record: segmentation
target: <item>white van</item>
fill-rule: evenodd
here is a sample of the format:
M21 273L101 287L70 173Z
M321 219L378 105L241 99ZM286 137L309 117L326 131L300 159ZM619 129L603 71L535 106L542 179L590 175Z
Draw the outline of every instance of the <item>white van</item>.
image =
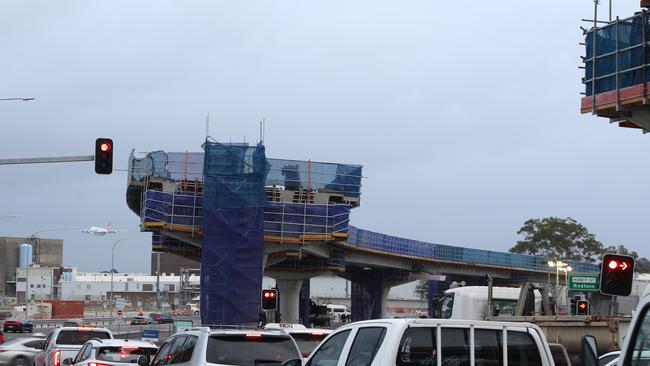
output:
M351 314L347 307L343 305L327 304L327 313L332 321L337 322L343 322L344 319L349 319ZM344 316L343 318L340 316Z

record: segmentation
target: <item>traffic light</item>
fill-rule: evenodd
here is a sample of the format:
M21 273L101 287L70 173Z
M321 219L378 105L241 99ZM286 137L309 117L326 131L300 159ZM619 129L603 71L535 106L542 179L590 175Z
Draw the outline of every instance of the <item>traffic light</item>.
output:
M630 296L634 274L635 260L632 256L615 254L605 254L601 265L600 284L600 291L602 294L616 296Z
M274 289L265 289L261 291L261 301L262 309L265 310L276 310L278 306L277 305L278 292Z
M578 300L577 303L577 315L589 315L589 301L587 300Z
M580 299L580 297L574 297L570 299L570 315L576 315L577 313L577 303Z
M106 138L97 138L95 144L95 172L98 174L111 174L113 169L113 143L112 139Z

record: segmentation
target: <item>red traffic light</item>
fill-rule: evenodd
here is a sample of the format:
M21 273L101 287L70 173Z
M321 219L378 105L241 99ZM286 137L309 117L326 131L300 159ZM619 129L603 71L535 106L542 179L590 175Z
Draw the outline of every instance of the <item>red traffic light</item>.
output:
M602 294L614 296L629 296L631 292L634 273L635 261L634 257L626 255L616 254L604 254L600 276L600 291Z
M95 142L95 172L98 174L111 174L113 170L113 143L112 139L108 138L98 138Z
M580 302L579 307L581 310L586 309L587 305L585 303L581 303Z
M619 266L617 261L615 260L610 260L608 264L608 267L613 270L617 269L618 267Z
M261 306L263 310L273 310L277 309L277 290L273 289L266 289L261 291Z

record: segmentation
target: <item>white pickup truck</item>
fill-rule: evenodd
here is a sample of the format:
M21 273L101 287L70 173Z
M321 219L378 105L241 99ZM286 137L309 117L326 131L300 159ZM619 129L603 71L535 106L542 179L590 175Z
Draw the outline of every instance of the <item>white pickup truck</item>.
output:
M650 365L650 286L648 286L640 299L632 320L625 336L622 348L618 360L617 365L643 366ZM586 365L592 365L595 354L592 353L587 359Z
M507 322L488 321L436 319L380 319L353 323L339 328L329 335L311 354L305 366L430 366L475 365L510 365L553 366L554 364L549 346L540 328L532 324ZM300 365L299 359L284 363L287 366Z
M112 339L113 336L109 329L99 328L73 327L61 327L55 329L50 333L45 342L42 351L37 354L34 359L34 366L61 366L64 359L73 358L87 341L93 339Z

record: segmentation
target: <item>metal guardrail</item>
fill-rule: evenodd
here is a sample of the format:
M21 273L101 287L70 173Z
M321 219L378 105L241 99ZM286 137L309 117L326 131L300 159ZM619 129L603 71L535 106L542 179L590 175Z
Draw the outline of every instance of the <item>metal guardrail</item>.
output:
M129 326L137 327L139 325L130 325L129 323L132 317L119 318L117 317L97 317L93 318L74 318L79 319L85 324L92 324L101 327L106 327L112 330L111 327L122 326L122 327ZM32 320L35 329L40 328L53 328L62 325L71 318L67 318L65 319L38 319ZM174 317L174 321L191 321L195 324L200 323L200 318L192 316L180 316ZM165 324L151 324L145 326L158 325L175 325L172 323Z

